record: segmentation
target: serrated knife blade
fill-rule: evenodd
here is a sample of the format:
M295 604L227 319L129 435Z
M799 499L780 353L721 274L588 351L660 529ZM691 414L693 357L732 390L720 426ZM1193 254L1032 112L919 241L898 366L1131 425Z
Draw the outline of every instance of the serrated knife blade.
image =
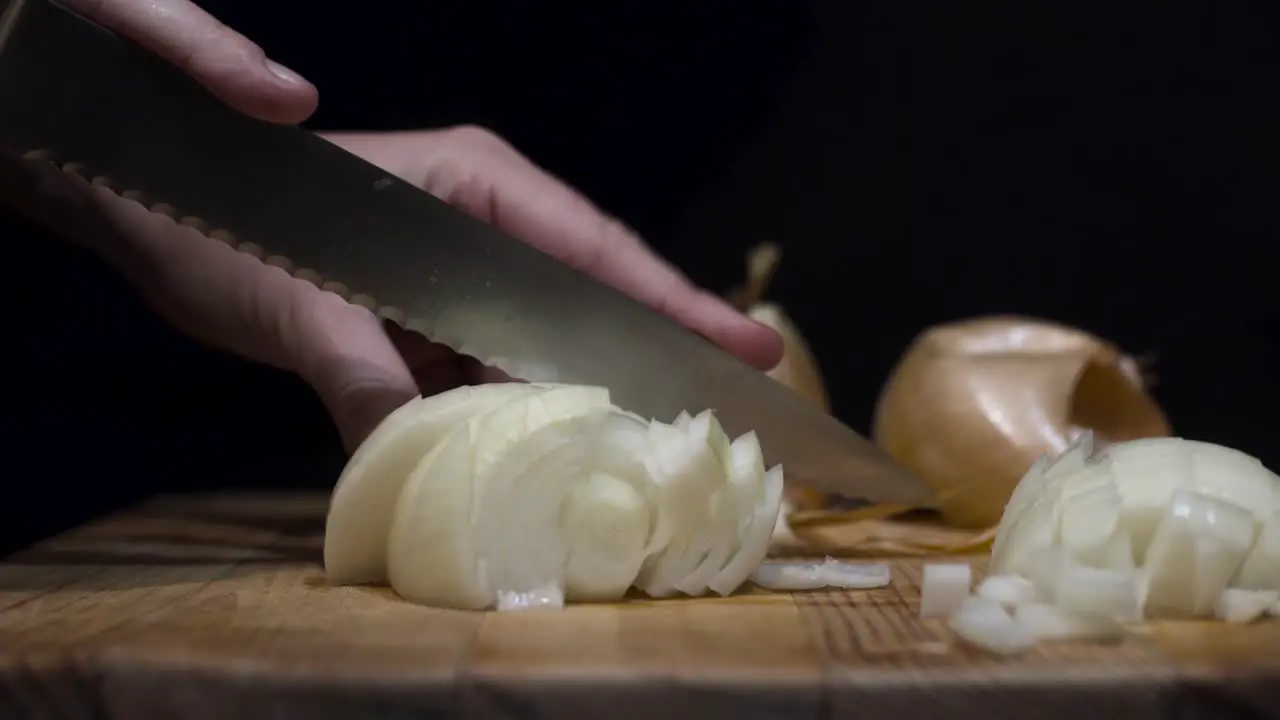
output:
M411 328L525 379L608 386L617 404L647 417L670 421L682 410L714 409L731 436L755 429L769 463L783 462L787 475L823 492L836 492L873 501L926 505L933 499L925 486L864 438L775 382L657 312L515 240L302 129L259 123L231 111L183 74L125 39L47 0L0 0L0 142L9 153L48 148L58 160L79 162L123 187L135 188L311 270L402 312Z

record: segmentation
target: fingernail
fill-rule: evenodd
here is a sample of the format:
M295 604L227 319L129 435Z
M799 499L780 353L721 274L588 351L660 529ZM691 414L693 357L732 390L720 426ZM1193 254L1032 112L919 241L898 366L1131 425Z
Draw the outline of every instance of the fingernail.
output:
M287 84L298 85L305 85L306 81L298 74L290 69L268 58L265 62L267 68L276 76Z

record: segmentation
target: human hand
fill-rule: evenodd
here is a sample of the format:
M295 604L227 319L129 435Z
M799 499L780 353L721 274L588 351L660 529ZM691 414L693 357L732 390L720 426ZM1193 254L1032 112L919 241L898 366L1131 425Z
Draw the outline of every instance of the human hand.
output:
M314 388L334 419L347 449L352 451L385 416L412 397L499 378L476 362L390 323L381 323L371 312L208 236L56 169L51 163L27 164L3 172L3 190L25 193L15 204L99 253L133 282L153 309L177 328L207 344L299 374ZM658 309L758 367L768 370L781 358L781 342L774 331L743 316L715 296L698 289L646 247L635 235L486 131L467 127L433 131L373 134L332 134L326 139Z
M271 122L292 124L302 122L315 111L318 101L316 88L294 72L267 58L261 48L187 0L60 0L64 5L135 41L177 66L230 106L250 116Z

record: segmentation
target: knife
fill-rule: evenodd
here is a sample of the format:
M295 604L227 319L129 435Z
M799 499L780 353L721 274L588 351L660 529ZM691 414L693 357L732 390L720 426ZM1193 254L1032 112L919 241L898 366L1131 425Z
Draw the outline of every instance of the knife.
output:
M14 155L42 148L61 162L75 162L110 180L113 187L137 190L223 229L327 280L339 282L409 328L524 380L598 385L609 388L616 404L644 416L671 422L682 410L713 409L730 436L756 430L768 463L783 463L788 477L816 490L879 502L927 506L933 501L928 488L868 441L773 380L652 309L461 212L305 130L259 122L232 111L185 75L135 44L49 0L0 0L0 148Z

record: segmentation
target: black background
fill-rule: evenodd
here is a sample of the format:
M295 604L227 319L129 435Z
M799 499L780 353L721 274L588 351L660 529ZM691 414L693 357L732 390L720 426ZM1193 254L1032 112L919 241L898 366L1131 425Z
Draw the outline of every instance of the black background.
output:
M1268 3L787 2L783 0L566 4L502 2L447 3L210 0L205 6L322 88L316 129L403 129L467 123L486 125L631 225L699 282L721 292L740 280L743 252L761 239L781 243L786 255L773 292L804 328L828 375L837 414L865 430L876 394L895 359L916 331L936 322L989 312L1033 313L1081 325L1139 354L1156 353L1157 394L1180 434L1236 445L1280 466L1274 415L1280 395L1280 331L1275 273L1280 155L1279 54L1273 48L1280 10ZM237 485L330 485L344 459L318 402L294 379L197 347L165 329L97 262L5 216L3 230L11 252L3 268L6 487L13 492L0 507L0 537L10 546L158 490Z

